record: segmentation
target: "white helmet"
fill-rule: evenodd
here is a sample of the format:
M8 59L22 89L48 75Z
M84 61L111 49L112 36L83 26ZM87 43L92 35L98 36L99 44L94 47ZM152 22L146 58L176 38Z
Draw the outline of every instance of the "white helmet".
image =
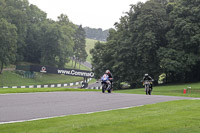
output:
M143 75L146 77L149 75L147 74Z
M108 70L106 70L106 74L109 74L111 72Z

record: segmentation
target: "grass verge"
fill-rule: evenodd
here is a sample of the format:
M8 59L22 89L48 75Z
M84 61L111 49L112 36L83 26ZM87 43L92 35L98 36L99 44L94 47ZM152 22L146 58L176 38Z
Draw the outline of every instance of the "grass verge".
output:
M161 103L150 105L146 105L139 107L102 112L90 114L74 115L62 117L41 120L25 122L20 123L4 124L0 125L0 129L1 133L34 133L38 132L43 133L56 133L54 132L63 133L67 132L72 133L78 133L76 132L83 133L199 133L200 129L200 117L199 113L200 107L200 100L182 100L180 101L173 101Z
M97 90L82 89L66 88L1 88L0 90L0 94L15 93L27 93L42 92L52 92L67 91L99 91Z
M162 95L173 96L177 96L194 97L200 97L200 83L190 83L186 84L173 85L159 86L153 87L153 90L152 95ZM139 94L146 94L144 88L139 88L141 89L136 89L120 90L119 90L114 91L118 93L122 93ZM184 88L187 89L187 93L185 95L183 92ZM187 88L190 87L192 88Z

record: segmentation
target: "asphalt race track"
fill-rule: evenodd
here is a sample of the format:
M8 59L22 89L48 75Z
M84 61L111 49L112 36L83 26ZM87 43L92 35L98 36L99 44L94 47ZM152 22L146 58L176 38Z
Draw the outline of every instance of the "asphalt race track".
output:
M104 94L100 92L50 92L46 93L39 93L5 94L0 94L0 124L6 123L10 123L19 121L23 121L39 119L61 116L76 114L80 114L85 113L102 111L122 108L138 106L142 105L175 100L188 99L195 99L193 98L165 96L152 95L150 96L143 95L129 94L112 93L110 94L106 93Z

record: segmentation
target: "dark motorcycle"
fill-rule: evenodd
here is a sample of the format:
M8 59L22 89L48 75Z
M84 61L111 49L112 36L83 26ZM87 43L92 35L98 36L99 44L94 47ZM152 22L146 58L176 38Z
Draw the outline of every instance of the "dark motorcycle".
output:
M145 80L143 83L143 84L145 87L146 96L147 95L151 95L152 90L151 87L151 81Z
M107 89L108 93L111 93L111 83L109 79L108 75L104 74L101 79L102 87L102 93L106 93L105 92Z

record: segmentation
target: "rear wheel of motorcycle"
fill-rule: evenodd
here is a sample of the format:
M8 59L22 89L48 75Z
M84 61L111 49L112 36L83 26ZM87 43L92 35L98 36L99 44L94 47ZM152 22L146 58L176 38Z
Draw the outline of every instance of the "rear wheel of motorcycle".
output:
M145 89L146 95L148 95L148 88Z
M148 95L151 95L151 91L150 88L148 93L150 94Z
M152 91L152 89L150 87L149 95L151 95Z

